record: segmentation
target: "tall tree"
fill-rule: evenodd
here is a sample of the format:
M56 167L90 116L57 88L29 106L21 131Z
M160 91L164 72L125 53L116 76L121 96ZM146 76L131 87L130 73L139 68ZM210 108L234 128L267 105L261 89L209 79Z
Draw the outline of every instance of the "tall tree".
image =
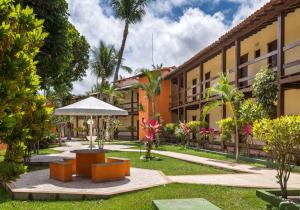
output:
M234 124L235 128L236 160L238 160L239 154L239 125L238 127L239 121L239 110L241 106L244 99L244 97L242 93L232 86L230 84L228 80L227 75L221 74L219 78L219 82L215 86L208 89L206 98L209 99L212 95L216 95L219 96L219 99L212 102L208 102L204 108L203 107L203 111L202 115L204 116L213 108L222 105L228 105L228 106L231 111L233 115Z
M99 79L97 80L101 79L101 83L104 84L107 78L112 77L117 63L117 58L116 51L114 47L115 46L108 46L102 41L101 40L98 47L93 49L92 52L92 59L91 64L92 70L95 76ZM99 81L96 82L100 85Z
M72 88L72 82L82 79L85 74L88 67L89 46L84 37L80 35L74 27L68 20L68 5L66 0L53 0L49 1L31 0L15 0L15 2L33 8L38 18L46 20L44 22L45 31L49 33L48 37L45 39L45 43L37 57L38 61L37 68L38 66L38 74L41 78L41 88L47 91L52 88L57 89L64 87L68 87Z
M44 118L49 113L45 109L45 104L43 99L38 96L39 84L39 78L36 74L37 71L35 58L39 51L47 34L43 32L43 21L36 18L32 10L28 6L24 9L19 5L14 6L12 0L1 0L0 3L1 12L0 17L0 82L0 139L8 145L5 157L5 166L1 165L0 168L5 171L1 174L0 172L0 179L8 179L24 171L23 162L23 155L26 141L30 139L35 139L43 134L46 128Z
M131 24L135 24L141 21L143 17L146 13L146 9L147 5L153 0L111 0L111 5L117 18L118 18L124 21L125 23L122 42L120 50L118 56L118 61L114 77L114 81L117 81L119 76L119 70L121 66L124 51L127 38L129 31L129 25Z
M97 78L97 82L96 86L100 85L99 80L100 78L102 87L103 85L107 85L108 80L114 75L116 68L118 56L118 52L119 51L115 50L115 47L111 45L111 46L107 45L102 41L100 41L98 47L93 49L92 52L92 57L91 64L92 70L94 74ZM130 67L124 66L123 66L121 62L121 68L128 73L132 73L132 69Z
M145 69L146 70L142 70L142 72L146 77L148 81L146 82L148 83L140 83L136 85L136 87L141 89L146 92L145 93L149 102L150 102L152 110L152 116L149 116L150 119L150 117L155 118L156 116L156 107L155 100L156 96L160 94L161 80L162 82L161 76L161 72L160 68L159 70L152 71Z

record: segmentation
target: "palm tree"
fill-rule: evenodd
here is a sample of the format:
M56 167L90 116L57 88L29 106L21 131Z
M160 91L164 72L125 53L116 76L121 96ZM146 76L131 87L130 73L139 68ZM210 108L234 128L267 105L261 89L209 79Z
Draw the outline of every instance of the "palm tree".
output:
M118 56L118 60L116 69L114 77L114 81L118 81L119 71L121 65L124 51L127 38L129 31L129 25L131 24L135 24L141 21L143 17L146 13L145 8L146 10L146 6L153 0L111 0L111 5L117 18L121 19L121 20L125 21L125 25L124 29L122 42L120 50Z
M118 90L116 86L111 84L109 84L102 88L102 93L105 101L109 103L114 104L114 103L118 104L122 101L124 96L122 92L119 90Z
M227 75L221 74L219 78L219 82L215 85L217 86L212 87L207 90L207 96L206 94L207 101L212 95L216 95L219 96L219 99L212 102L208 102L202 111L202 119L206 118L205 117L212 108L222 105L228 105L229 109L231 110L233 114L233 118L235 126L235 134L236 160L238 160L239 154L239 141L238 114L238 108L240 103L243 96L237 89L230 85L229 81L228 80Z
M97 82L99 85L99 78L101 78L101 83L104 84L107 78L112 77L117 63L117 58L116 51L114 47L115 46L109 46L107 45L102 41L101 40L98 47L93 49L92 52L92 64L91 62L92 71L97 78Z
M117 62L118 58L117 58L119 53L118 52L115 48L115 47L111 45L111 46L107 45L102 41L101 40L98 47L93 49L92 52L92 59L91 63L92 71L97 78L97 82L96 87L99 83L99 79L101 79L101 85L105 85L105 84L109 78L113 76L116 69ZM131 68L127 66L123 66L121 61L121 68L125 71L129 73L133 73Z
M156 116L156 110L155 97L160 94L160 88L162 79L161 78L161 70L152 71L145 69L141 72L147 77L148 81L147 83L140 83L135 86L137 88L139 88L145 91L147 98L151 104L152 112L152 118L155 118Z
M114 85L109 83L110 82L106 82L103 84L97 84L92 87L90 91L86 92L86 95L90 95L96 93L97 93L97 95L96 97L108 103L113 104L115 103L118 104L123 100L124 96L123 92L119 90L118 90L117 86Z

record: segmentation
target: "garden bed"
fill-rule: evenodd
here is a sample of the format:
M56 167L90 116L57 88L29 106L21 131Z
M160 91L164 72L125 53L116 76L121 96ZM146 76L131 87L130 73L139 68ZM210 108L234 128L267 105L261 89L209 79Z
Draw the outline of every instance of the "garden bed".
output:
M285 208L285 210L299 210L300 208L300 190L288 190L288 198L291 202L283 204L282 203L283 202L287 200L281 198L281 191L279 190L257 190L256 193L257 197L263 200L268 203L267 205L267 209L272 209L272 207L280 208L279 207L281 204L282 208L284 204Z

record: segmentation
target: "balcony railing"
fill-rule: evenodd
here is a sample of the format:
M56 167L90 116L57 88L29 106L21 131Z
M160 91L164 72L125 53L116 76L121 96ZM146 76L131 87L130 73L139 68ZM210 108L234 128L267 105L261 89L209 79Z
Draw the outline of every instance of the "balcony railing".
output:
M133 114L138 112L139 110L139 106L137 101L133 102L134 103L130 102L121 103L119 106L120 108L125 110L128 111L129 114Z
M182 88L178 91L173 91L173 94L171 96L171 102L170 107L176 107L185 104L187 104L203 100L205 99L205 95L207 91L207 87L211 87L215 84L218 79L218 75L211 78L203 81L193 86L186 88L187 89ZM263 66L264 67L268 66L269 60L271 58L275 55L277 60L278 49L254 59L240 65L239 66L239 72L243 70L247 72L247 76L242 77L238 78L239 89L244 92L252 91L252 86L255 76L260 70ZM283 64L283 73L280 79L280 83L287 83L293 81L300 81L300 55L292 57L297 58L289 61ZM294 48L298 48L297 54L300 50L300 40L283 47L283 56L285 57L287 53L293 53ZM234 68L226 71L231 75L235 73ZM274 65L273 70L277 72L277 65ZM230 85L235 85L235 81L230 81ZM211 96L211 100L215 99L215 96ZM201 91L201 86L202 88L202 94Z

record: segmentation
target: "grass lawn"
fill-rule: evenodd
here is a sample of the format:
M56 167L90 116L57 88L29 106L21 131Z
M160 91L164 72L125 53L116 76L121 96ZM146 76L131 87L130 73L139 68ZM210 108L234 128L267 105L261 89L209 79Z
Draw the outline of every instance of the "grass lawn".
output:
M58 154L63 152L61 151L60 151L53 149L50 147L45 149L40 149L39 151L39 155L43 155L54 154Z
M203 151L197 150L190 148L184 148L183 146L171 145L162 145L156 150L163 151L169 151L186 154L198 156L200 157L209 158L222 161L232 162L236 163L236 161L234 155L221 154L210 152ZM251 165L257 167L266 167L266 165L260 162L255 162L255 160L251 161L243 160L238 160L237 163L246 164ZM140 149L140 146L135 146L134 149ZM155 149L156 148L152 149L155 150ZM143 150L143 145L142 148Z
M134 167L148 169L160 170L166 174L167 175L184 175L207 174L222 174L235 173L233 172L215 168L208 166L196 164L176 159L164 156L158 155L155 154L155 157L158 157L162 160L156 160L146 161L140 160L140 153L136 152L111 152L106 154L108 158L109 156L129 158L131 162L131 166Z
M255 190L251 189L245 189L228 187L203 185L185 184L170 184L168 185L154 188L143 191L121 195L105 200L83 201L51 201L47 202L35 201L11 201L8 194L4 192L2 188L0 188L0 210L8 210L12 209L17 210L45 210L43 209L52 210L105 210L153 210L152 204L152 200L159 199L197 198L204 198L225 210L261 210L265 209L265 203L255 196Z

